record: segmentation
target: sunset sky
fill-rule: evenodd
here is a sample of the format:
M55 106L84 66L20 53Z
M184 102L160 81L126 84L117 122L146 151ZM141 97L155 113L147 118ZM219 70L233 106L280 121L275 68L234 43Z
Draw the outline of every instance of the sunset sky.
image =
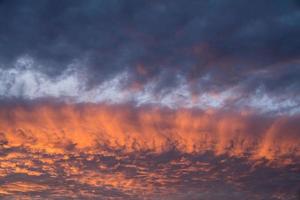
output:
M295 0L46 0L0 0L0 199L40 199L177 200L300 200L300 1Z

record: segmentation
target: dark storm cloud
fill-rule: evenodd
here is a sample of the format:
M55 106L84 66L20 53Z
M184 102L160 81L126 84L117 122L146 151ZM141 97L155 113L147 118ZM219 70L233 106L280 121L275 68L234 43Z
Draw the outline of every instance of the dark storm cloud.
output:
M3 0L0 3L0 56L2 68L10 67L18 57L26 55L31 56L39 65L38 69L52 76L56 76L64 71L70 63L79 62L81 67L88 69L88 82L92 86L126 69L130 72L130 82L135 82L142 85L163 73L163 78L158 88L165 88L179 84L173 77L179 74L195 83L192 89L196 92L203 90L219 90L237 84L244 84L252 90L262 85L268 90L275 91L281 89L292 91L299 91L300 85L299 80L300 28L299 24L300 18L299 5L298 1L223 1L146 1L119 1L115 0L65 1L25 1ZM276 76L269 78L265 78L253 73L258 70L264 70ZM198 87L198 79L204 76L210 77L204 86Z

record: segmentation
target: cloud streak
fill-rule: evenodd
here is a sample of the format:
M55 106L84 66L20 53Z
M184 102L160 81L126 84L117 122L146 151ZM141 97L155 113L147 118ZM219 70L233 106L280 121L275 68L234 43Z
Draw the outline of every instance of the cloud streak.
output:
M159 153L173 149L187 153L212 151L216 154L228 154L234 156L244 156L248 154L248 158L263 158L275 160L285 156L296 158L299 154L298 116L281 116L277 117L259 116L249 113L232 113L216 111L206 111L187 109L172 110L155 107L136 108L125 104L116 106L96 104L83 104L77 105L40 103L39 105L6 107L1 108L1 129L2 143L11 146L23 146L39 150L51 151L86 150L95 151L104 148L122 149L129 152L136 151L151 151Z
M220 109L227 109L231 110L235 108L242 110L252 110L257 112L279 114L292 114L299 113L299 94L285 94L275 95L271 93L267 93L265 87L259 87L252 93L247 93L244 91L246 87L242 85L237 85L222 91L204 91L198 94L193 91L193 84L185 77L179 74L176 75L177 86L172 88L164 89L160 89L160 83L164 80L164 76L160 76L144 85L138 83L127 85L131 78L130 71L126 70L110 78L93 88L89 88L88 81L86 77L87 71L81 68L77 65L71 65L59 76L53 77L38 71L34 62L30 57L21 57L15 64L15 68L5 69L0 69L0 96L3 102L9 99L17 99L20 101L55 98L59 101L78 103L102 103L117 104L132 103L138 106L148 105L150 104L174 108L181 108ZM263 76L270 76L263 72L257 72ZM208 77L203 77L202 82L208 81ZM294 98L288 98L284 95L290 95ZM142 73L147 73L141 68Z

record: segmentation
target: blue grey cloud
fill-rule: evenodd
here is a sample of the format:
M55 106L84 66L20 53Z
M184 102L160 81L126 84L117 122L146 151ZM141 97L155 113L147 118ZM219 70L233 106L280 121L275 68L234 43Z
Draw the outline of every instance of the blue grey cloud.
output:
M258 82L268 90L287 89L293 88L293 92L299 91L299 63L300 43L299 38L300 28L297 22L300 20L299 3L295 1L228 1L147 1L93 1L33 1L3 0L0 4L0 59L2 68L10 68L18 57L26 55L31 57L40 65L36 69L52 76L57 76L67 69L69 63L80 62L81 66L89 71L87 80L90 88L126 69L132 73L128 84L135 82L143 84L162 74L163 69L168 72L163 75L166 81L162 81L159 88L167 88L179 84L172 77L179 74L196 83L199 78L209 74L211 78L208 84L201 89L210 91L221 90L236 84L249 84L243 81L251 76L253 83ZM275 74L273 78L263 79L250 72L258 70L265 70ZM142 66L147 73L141 74L137 71L137 66ZM192 89L197 92L201 83L197 83ZM259 85L250 83L251 90L256 89Z

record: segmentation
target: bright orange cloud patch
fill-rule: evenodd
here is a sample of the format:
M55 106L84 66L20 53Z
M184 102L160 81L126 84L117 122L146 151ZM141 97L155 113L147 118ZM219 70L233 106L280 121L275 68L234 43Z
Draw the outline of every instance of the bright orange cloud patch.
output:
M266 158L270 160L285 156L300 156L299 146L300 142L299 132L300 126L297 122L300 118L284 116L270 118L248 114L209 112L188 109L172 110L160 108L134 108L125 105L115 106L88 104L84 105L59 105L42 104L34 106L20 106L12 108L0 108L0 119L1 143L11 146L22 146L31 148L38 151L54 152L75 151L85 151L94 152L105 148L122 149L128 152L149 150L159 153L175 148L179 151L187 153L201 153L211 151L218 155L225 154L236 156L251 155L251 158Z

